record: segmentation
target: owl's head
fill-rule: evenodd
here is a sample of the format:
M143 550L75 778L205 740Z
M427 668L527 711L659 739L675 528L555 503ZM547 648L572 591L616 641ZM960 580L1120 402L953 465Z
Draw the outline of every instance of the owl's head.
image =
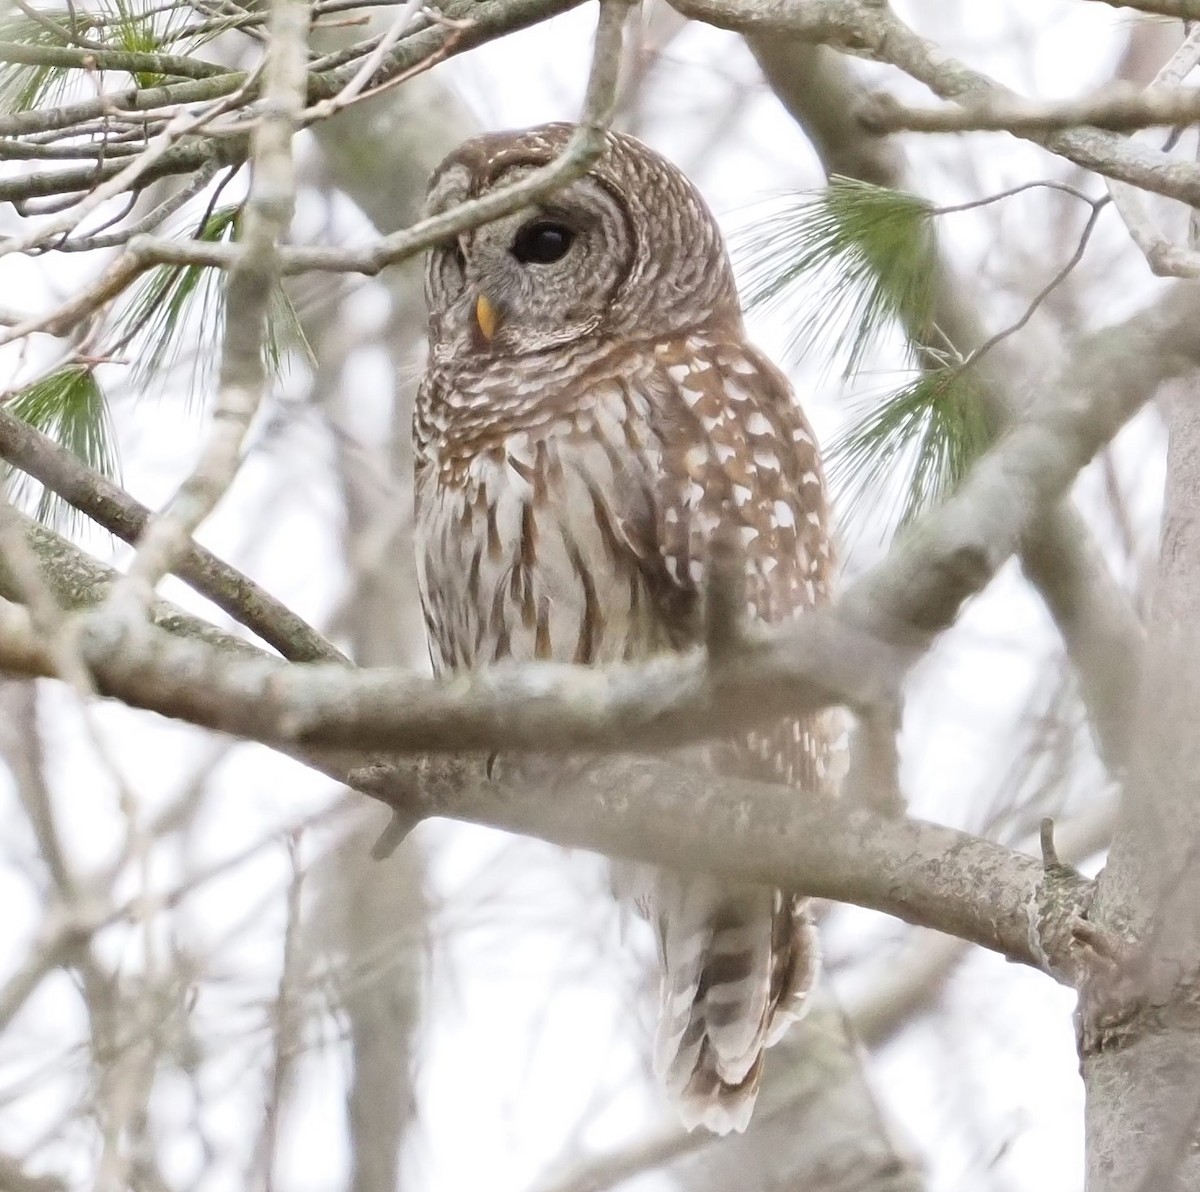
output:
M425 279L432 349L444 359L523 356L593 337L657 338L699 328L740 327L740 314L730 266L718 226L698 191L679 170L634 138L610 132L604 154L586 175L535 205L464 234L430 252ZM445 159L431 177L426 212L433 215L523 178L560 155L574 128L569 124L548 124L524 131L489 134L466 142Z

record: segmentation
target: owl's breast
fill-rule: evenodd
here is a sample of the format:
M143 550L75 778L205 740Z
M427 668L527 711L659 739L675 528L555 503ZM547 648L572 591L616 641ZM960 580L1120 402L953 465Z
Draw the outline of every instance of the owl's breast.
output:
M633 429L625 424L640 414L617 387L590 393L573 408L506 426L503 419L471 436L433 436L417 446L415 535L419 582L435 668L440 671L477 667L504 658L599 663L653 653L661 637L646 590L637 527L647 520L641 509L652 487L646 475L654 460L629 449Z

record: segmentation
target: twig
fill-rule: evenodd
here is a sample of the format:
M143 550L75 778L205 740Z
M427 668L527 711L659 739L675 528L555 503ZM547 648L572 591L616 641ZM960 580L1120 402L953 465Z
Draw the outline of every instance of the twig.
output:
M123 245L133 236L151 232L205 189L220 170L220 163L214 159L204 164L190 180L139 220L118 232L107 235L100 235L96 232L78 233L73 237L59 241L50 247L49 251L66 252L90 251Z
M1140 191L1133 186L1107 179L1106 184L1115 206L1136 245L1143 254L1152 272L1158 276L1172 276L1184 278L1200 278L1200 254L1193 245L1175 246L1162 234L1148 210ZM1200 61L1200 26L1189 33L1167 63L1160 69L1148 90L1177 83L1189 74Z
M1109 200L1108 196L1097 200L1087 199L1082 195L1092 208L1075 248L1068 260L1031 300L1022 314L1016 321L995 334L974 350L962 365L964 369L972 365L1004 339L1020 331L1029 321L1048 296L1065 280L1081 261L1100 215Z
M400 73L391 75L372 87L359 93L341 104L337 110L342 110L356 103L375 98L425 72L449 58L471 25L470 21L450 22L448 18L441 18L449 30L444 42L427 56ZM311 123L313 112L323 119L326 114L321 104L305 113L305 124Z
M419 13L425 0L406 0L386 31L380 36L376 45L361 63L353 76L338 93L309 108L304 114L306 119L322 119L332 115L352 102L368 85L382 64L385 58Z
M261 1130L255 1149L253 1164L257 1177L255 1184L270 1192L277 1186L275 1180L280 1130L286 1099L293 1082L294 1064L298 1051L302 1011L297 1005L297 987L302 977L300 952L301 918L301 897L304 875L300 854L301 834L293 830L286 839L291 879L288 886L287 909L279 983L272 1015L272 1059Z
M146 73L200 80L224 76L231 73L228 68L191 56L180 56L138 51L124 51L98 45L82 49L54 46L40 46L0 41L0 62L88 70L115 70L133 74Z

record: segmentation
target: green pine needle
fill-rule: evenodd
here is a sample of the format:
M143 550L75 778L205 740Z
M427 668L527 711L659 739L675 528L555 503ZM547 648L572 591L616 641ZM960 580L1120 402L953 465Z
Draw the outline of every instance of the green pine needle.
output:
M113 0L106 7L110 8L111 23L106 26L106 43L128 52L143 53L158 53L162 47L162 40L155 27L153 16L143 12L137 12L128 0ZM133 77L138 88L146 88L156 86L166 81L163 76L150 72L138 72ZM171 11L171 17L181 11L183 7Z
M53 10L42 10L43 23L21 15L0 17L0 40L36 47L63 47L75 45L73 33L76 29L101 46L133 53L160 53L168 44L177 52L186 54L214 37L233 22L212 21L212 27L199 34L190 35L184 30L196 11L186 2L167 7L143 0L101 0L91 10L77 9L72 19ZM77 70L71 67L6 64L0 72L0 112L26 111L60 103ZM153 87L165 81L162 75L150 71L134 73L131 77L139 88ZM57 26L62 32L57 35L46 23Z
M189 312L194 312L201 327L212 328L223 321L219 271L200 265L165 265L150 271L136 287L117 320L117 329L122 343L130 343L135 347L131 378L136 388L144 390L163 374L166 364L178 354ZM209 244L232 239L238 209L232 206L212 210L194 238ZM197 361L207 360L209 353L201 353ZM194 382L189 388L194 393L198 387Z
M30 111L42 106L53 106L62 100L72 72L61 67L9 63L0 68L0 113L12 113ZM64 18L46 13L48 20L63 27L61 36L57 36L41 24L23 15L10 15L0 19L0 40L32 47L58 47L70 44L70 35Z
M225 274L222 270L200 265L163 265L149 272L134 290L115 322L118 342L129 347L134 361L130 376L135 387L145 392L162 383L170 365L179 355L189 328L200 327L206 343L221 339L225 315ZM282 288L277 289L270 302L264 346L264 362L271 375L282 373L290 351L298 350L311 361L312 352L303 334L297 312ZM196 239L211 243L236 239L239 207L231 206L214 209L196 232ZM215 355L203 349L197 353L187 392L192 395L201 393L210 377Z
M857 374L888 334L901 333L911 356L920 348L924 362L930 358L937 259L933 206L917 196L837 176L823 191L801 196L741 236L749 280L748 305L795 306L790 348L843 363L845 379ZM950 494L988 444L988 429L980 403L963 370L950 360L941 367L928 368L898 389L869 400L859 418L833 444L828 453L829 472L841 515L847 526L871 512L898 529Z
M7 410L69 450L94 470L116 481L119 476L119 465L107 400L92 368L83 364L69 364L58 369L13 394L5 403ZM34 516L42 523L56 527L77 526L80 516L71 506L24 473L9 471L12 498L23 504L34 505Z
M958 369L949 367L924 374L882 398L873 401L860 419L834 441L828 451L828 468L838 510L847 524L873 511L894 520L896 527L908 526L922 511L948 497L989 444L989 433L982 406L967 377Z
M823 191L799 196L785 209L767 217L739 238L750 280L748 305L782 305L800 282L811 288L798 312L790 346L795 354L812 351L825 358L843 358L845 375L853 375L887 331L897 323L918 336L931 324L934 273L936 265L932 207L920 197L850 179L835 176Z

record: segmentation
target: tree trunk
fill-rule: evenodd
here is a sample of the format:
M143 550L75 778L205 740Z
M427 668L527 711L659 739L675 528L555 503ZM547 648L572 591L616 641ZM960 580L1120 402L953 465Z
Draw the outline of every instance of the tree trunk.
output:
M1138 941L1115 976L1101 960L1081 997L1080 1047L1086 1091L1087 1187L1090 1192L1166 1192L1200 1187L1200 971L1200 675L1200 413L1195 390L1174 390L1164 403L1170 438L1159 566L1144 673L1135 724L1132 764L1108 866L1100 881L1092 917L1106 932Z

